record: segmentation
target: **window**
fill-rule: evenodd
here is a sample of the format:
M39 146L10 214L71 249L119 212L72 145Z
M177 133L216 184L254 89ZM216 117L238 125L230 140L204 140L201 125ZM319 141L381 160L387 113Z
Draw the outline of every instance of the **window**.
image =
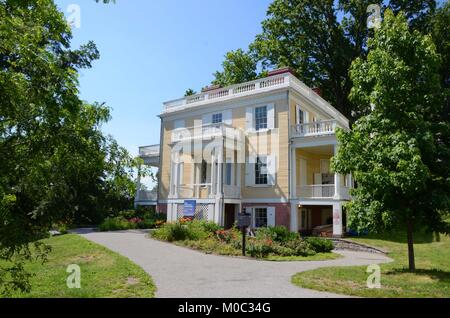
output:
M215 124L221 123L223 122L222 113L216 113L218 114L213 114L212 117L212 123Z
M202 160L201 167L201 184L206 184L207 182L207 162L204 160Z
M232 163L228 163L230 162L226 163L226 185L231 185L232 179Z
M183 120L175 120L174 125L174 129L179 129L184 128L185 124L185 121Z
M258 185L264 185L268 184L267 167L267 157L257 157L255 167L255 184Z
M267 106L261 106L263 107L259 107L255 108L255 129L256 131L267 128Z
M267 208L255 208L254 210L255 216L254 214L255 222L255 227L258 228L263 227L267 227Z

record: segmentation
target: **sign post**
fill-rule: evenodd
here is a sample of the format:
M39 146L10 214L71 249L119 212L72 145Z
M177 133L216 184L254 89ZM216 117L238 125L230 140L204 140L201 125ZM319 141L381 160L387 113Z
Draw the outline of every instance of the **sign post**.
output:
M196 204L196 200L185 200L184 203L183 212L183 216L185 217L194 218L195 216Z
M251 224L251 215L246 213L244 211L238 215L238 219L237 226L241 228L242 234L242 255L245 256L246 254L246 230Z

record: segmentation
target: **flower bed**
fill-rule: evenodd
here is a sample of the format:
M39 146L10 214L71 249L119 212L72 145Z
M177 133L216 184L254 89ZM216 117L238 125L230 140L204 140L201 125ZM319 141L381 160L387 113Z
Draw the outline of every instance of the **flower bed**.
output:
M303 238L299 235L291 232L284 227L279 226L257 229L255 237L247 237L246 254L251 257L259 259L282 260L300 260L304 258L325 259L335 258L336 254L331 253L334 244L329 240L321 238ZM242 254L242 234L236 227L229 230L225 230L214 223L210 222L183 219L176 222L167 223L160 228L154 231L151 235L153 238L174 243L178 245L183 246L210 253L222 255L230 255L237 256Z
M161 227L165 222L165 215L158 214L152 211L142 210L128 210L120 212L118 216L110 217L106 218L99 226L99 231L113 231L135 229L152 229Z

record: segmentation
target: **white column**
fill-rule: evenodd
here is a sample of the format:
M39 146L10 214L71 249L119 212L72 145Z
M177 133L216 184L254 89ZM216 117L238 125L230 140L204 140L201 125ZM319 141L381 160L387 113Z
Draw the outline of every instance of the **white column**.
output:
M291 156L291 178L290 176L291 184L291 199L293 198L297 198L297 179L296 181L297 175L297 168L296 153L296 149L294 146L291 150L290 154Z
M298 232L298 204L296 203L291 203L290 214L290 230L295 233Z
M342 210L342 206L340 202L338 202L333 204L333 236L338 237L344 236L343 235L343 222L342 217L343 219Z
M340 199L341 180L341 178L339 174L337 173L334 174L334 179L335 191L334 198L338 200ZM338 146L336 144L334 147L334 154L335 156L338 150Z
M211 193L209 193L210 196L218 194L217 193L217 185L216 187L217 174L215 169L215 165L216 157L213 153L211 156L211 162L210 166L211 172L211 187L210 189Z

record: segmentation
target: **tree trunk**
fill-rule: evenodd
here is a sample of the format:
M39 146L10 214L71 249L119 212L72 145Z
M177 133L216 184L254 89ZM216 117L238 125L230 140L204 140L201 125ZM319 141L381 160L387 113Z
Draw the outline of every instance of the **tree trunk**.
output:
M413 232L413 222L411 217L408 217L407 222L407 235L408 249L409 269L410 272L415 272L415 260L414 251Z

